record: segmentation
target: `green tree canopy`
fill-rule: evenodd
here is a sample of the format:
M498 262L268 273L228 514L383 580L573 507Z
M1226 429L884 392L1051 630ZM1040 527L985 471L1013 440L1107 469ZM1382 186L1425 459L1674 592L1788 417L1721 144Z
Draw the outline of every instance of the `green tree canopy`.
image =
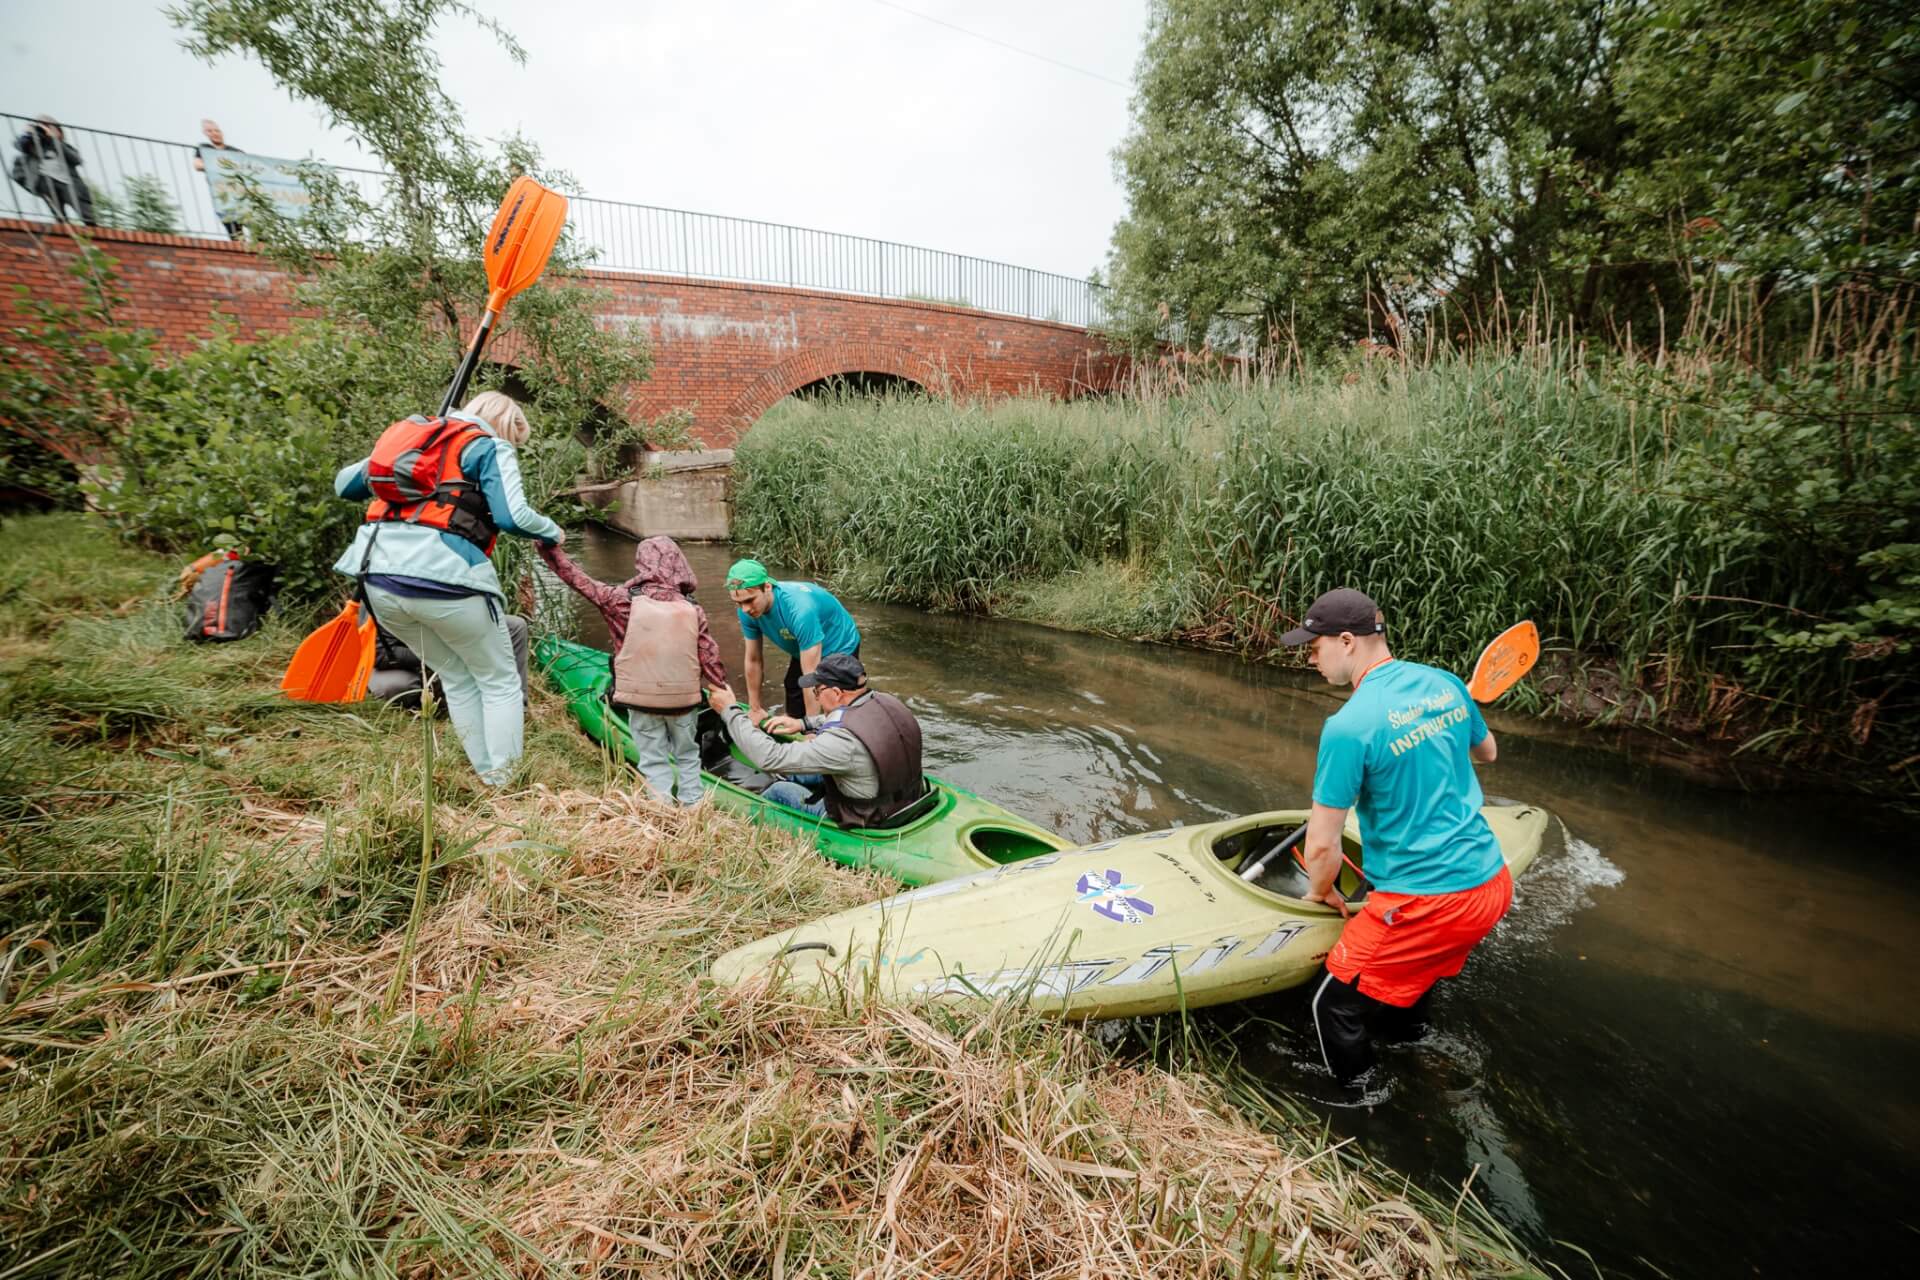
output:
M1121 331L1138 339L1164 331L1266 342L1278 331L1318 346L1371 334L1386 339L1450 301L1467 317L1490 314L1500 293L1549 304L1556 315L1591 329L1686 307L1688 281L1730 270L1781 280L1864 270L1881 279L1914 274L1919 16L1905 5L1870 16L1846 0L1158 0L1139 70L1133 129L1116 155L1131 204L1116 232L1109 269Z

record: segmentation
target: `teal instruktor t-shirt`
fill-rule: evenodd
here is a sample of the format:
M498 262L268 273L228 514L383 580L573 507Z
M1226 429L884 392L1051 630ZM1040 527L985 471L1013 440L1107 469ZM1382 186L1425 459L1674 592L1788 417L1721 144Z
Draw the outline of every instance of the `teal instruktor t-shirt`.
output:
M1451 673L1416 663L1391 660L1369 671L1352 697L1323 726L1313 789L1314 802L1335 808L1356 808L1363 847L1363 866L1370 880L1381 891L1414 894L1457 892L1482 885L1500 871L1504 861L1496 838L1480 811L1484 798L1468 752L1488 735L1487 725L1463 682Z
M756 620L743 610L737 610L743 639L763 637L795 659L804 650L819 645L823 656L839 653L852 654L860 647L861 638L852 616L830 592L811 582L775 581L772 606L765 616Z

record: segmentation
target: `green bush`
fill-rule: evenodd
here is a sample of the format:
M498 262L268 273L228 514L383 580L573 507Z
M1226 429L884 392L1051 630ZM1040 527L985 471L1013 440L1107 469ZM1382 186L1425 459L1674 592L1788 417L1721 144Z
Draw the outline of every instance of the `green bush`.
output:
M76 465L42 443L6 432L0 435L0 511L28 508L46 510L71 509L81 505L80 477Z
M124 327L116 319L123 302L108 258L84 244L74 270L86 300L75 307L24 299L27 320L8 330L7 362L0 362L0 423L9 429L8 457L50 471L53 443L104 460L83 487L111 526L130 542L190 558L216 548L237 547L280 568L283 599L295 604L328 597L342 586L330 567L351 538L363 509L335 498L331 481L340 467L366 455L388 422L437 407L450 371L423 318L415 321L417 341L394 340L391 318L387 334L332 320L304 320L286 335L246 342L224 329L184 354L167 355L151 333ZM521 455L529 500L558 518L579 518L585 510L569 498L547 505L570 487L586 456L570 430L603 382L542 378L534 388L518 387L537 430ZM645 369L645 350L609 371L600 352L569 347L589 380ZM487 364L476 376L474 390L502 385L508 370ZM523 561L519 548L510 546L499 562L508 581ZM57 500L74 496L47 484Z
M120 387L129 410L115 449L116 462L91 489L98 508L132 542L185 554L232 546L280 566L282 596L298 602L324 597L342 588L330 567L352 538L365 508L336 498L332 480L340 467L366 455L388 422L435 407L352 331L316 321L286 336L246 343L225 332L167 364L151 363ZM568 432L547 426L521 451L529 496L538 506L582 466L585 450ZM580 514L570 502L556 509L561 517Z
M92 489L95 501L110 522L136 543L185 554L231 546L280 566L282 591L297 600L322 596L336 583L327 568L353 534L360 510L334 497L332 482L337 467L365 452L371 440L344 423L340 401L324 390L302 385L299 348L314 335L244 345L225 333L166 367L152 367L117 446L115 464Z

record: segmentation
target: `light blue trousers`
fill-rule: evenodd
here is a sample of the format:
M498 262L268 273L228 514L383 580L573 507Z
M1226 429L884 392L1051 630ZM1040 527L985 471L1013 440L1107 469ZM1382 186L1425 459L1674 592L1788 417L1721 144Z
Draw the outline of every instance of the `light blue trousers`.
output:
M488 785L503 786L523 751L523 690L500 604L480 595L457 598L402 597L370 584L366 590L378 622L420 656L423 663L440 677L453 727L474 769Z
M647 785L660 799L689 807L702 801L703 791L696 734L697 710L677 715L662 715L628 708L628 722L637 753L639 770Z

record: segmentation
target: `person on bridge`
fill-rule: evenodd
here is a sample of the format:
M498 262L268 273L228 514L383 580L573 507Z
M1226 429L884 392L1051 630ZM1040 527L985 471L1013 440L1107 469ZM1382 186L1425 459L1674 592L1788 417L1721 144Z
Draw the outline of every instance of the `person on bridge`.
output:
M925 796L926 786L922 770L922 732L912 713L894 696L869 689L864 665L850 653L823 655L812 669L799 677L800 687L816 696L822 713L806 717L800 726L813 732L811 737L784 743L755 727L755 716L738 705L732 690L723 683L708 690L708 705L721 717L730 737L758 770L787 776L765 788L763 798L813 816L824 816L841 827L883 828Z
M40 115L13 143L18 154L13 160L10 173L13 180L46 202L56 221L67 222L67 205L75 206L86 226L95 227L97 223L91 191L79 172L83 160L78 150L66 140L61 127L51 115Z
M500 391L482 393L444 420L416 417L388 426L369 456L339 470L334 489L342 499L371 500L358 534L333 568L361 580L372 615L440 677L453 726L476 773L489 786L506 786L523 751L523 689L507 627L503 591L490 557L494 542L503 531L559 546L566 536L559 526L529 505L522 489L517 449L529 436L530 426L521 406Z
M643 780L661 800L687 807L704 798L695 725L703 702L702 685L725 685L728 676L704 611L693 599L699 581L681 549L670 536L652 536L635 546L633 577L615 586L590 577L558 547L539 546L538 553L559 578L598 608L608 627L613 678L609 696L614 707L625 708Z
M1282 636L1285 645L1311 645L1310 661L1331 684L1352 684L1354 695L1323 725L1303 854L1310 883L1305 898L1337 908L1348 921L1326 961L1327 973L1311 1004L1325 1066L1343 1083L1353 1083L1373 1065L1376 1032L1407 1040L1423 1034L1431 990L1437 980L1459 974L1471 950L1504 917L1514 888L1497 839L1480 811L1484 798L1473 765L1495 761L1497 744L1461 679L1448 671L1392 658L1375 602L1357 590L1337 588L1314 600L1301 626ZM1335 886L1342 861L1342 834L1348 809L1357 806L1369 892L1355 915Z
M763 639L768 639L790 657L784 683L786 716L794 719L823 713L815 687L804 683L800 677L815 670L824 657L836 654L860 655L861 636L851 614L829 591L812 582L774 580L760 561L742 558L730 567L726 583L730 599L736 604L744 645L744 672L750 711L756 725L766 717L761 700Z

